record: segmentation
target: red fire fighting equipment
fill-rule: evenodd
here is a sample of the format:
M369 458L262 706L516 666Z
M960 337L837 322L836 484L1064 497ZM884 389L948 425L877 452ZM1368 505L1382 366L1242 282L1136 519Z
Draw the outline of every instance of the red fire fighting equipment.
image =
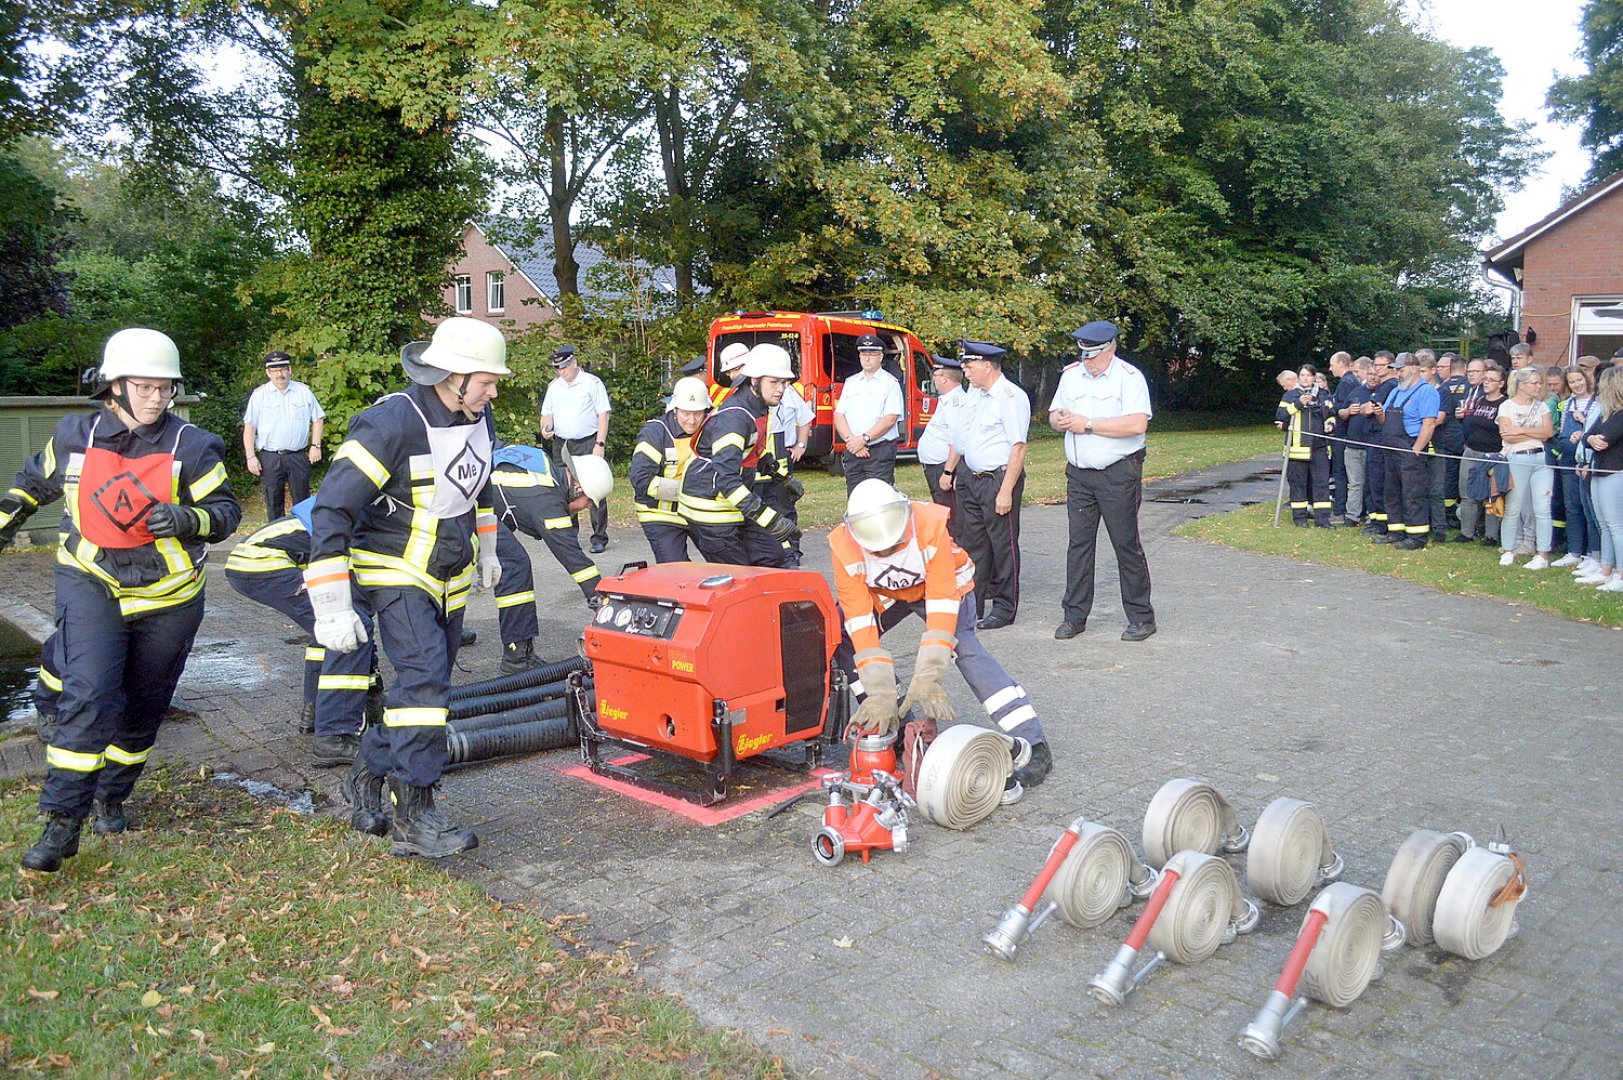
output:
M584 759L593 771L706 805L721 800L738 762L786 747L797 747L807 769L820 762L821 738L844 727L844 681L833 675L832 657L840 639L839 615L824 577L809 571L667 562L602 580L599 585L600 606L584 634L584 650L595 680L596 707L582 693L574 696ZM659 781L602 759L603 743L619 744L701 763L708 782L702 793Z

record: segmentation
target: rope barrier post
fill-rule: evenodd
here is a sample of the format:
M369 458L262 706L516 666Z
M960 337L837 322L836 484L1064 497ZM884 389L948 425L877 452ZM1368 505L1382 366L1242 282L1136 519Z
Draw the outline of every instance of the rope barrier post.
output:
M1033 914L1061 865L1079 841L1086 818L1079 818L1071 823L1052 847L1049 855L1029 889L1018 903L1006 910L996 927L981 939L992 955L1013 962L1021 944L1059 907L1053 900L1033 919Z
M1272 527L1277 529L1280 524L1281 513L1286 491L1287 475L1289 464L1289 446L1290 438L1289 431L1287 428L1282 449L1280 478Z

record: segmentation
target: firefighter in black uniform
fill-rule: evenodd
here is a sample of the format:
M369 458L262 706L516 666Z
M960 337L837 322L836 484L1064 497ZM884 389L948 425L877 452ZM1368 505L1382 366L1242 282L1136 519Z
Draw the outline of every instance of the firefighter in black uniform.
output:
M673 389L667 412L646 422L639 433L628 475L638 519L657 563L688 561L688 525L678 506L684 469L692 456L692 439L712 405L703 380L690 376L678 380Z
M1297 385L1284 394L1276 412L1276 423L1285 426L1287 433L1287 475L1292 523L1301 529L1313 525L1323 528L1331 528L1330 467L1327 442L1322 437L1333 420L1327 420L1328 398L1315 386L1316 366L1305 363L1299 370Z
M545 450L534 446L506 445L495 451L492 478L494 506L498 519L497 554L501 564L501 580L494 591L504 649L501 673L514 674L542 664L534 655L534 639L539 632L532 561L514 531L540 539L582 592L589 605L594 603L601 574L593 559L582 550L572 516L605 499L613 488L612 470L604 459L595 455L576 455L571 462L577 477L555 464Z
M284 615L308 634L313 634L315 616L304 586L304 570L310 559L309 516L314 503L313 497L296 504L289 515L274 520L237 544L226 558L225 578L237 592ZM304 694L313 719L313 763L319 767L349 766L359 750L368 696L375 680L375 651L370 641L364 641L354 651L328 652L318 645L306 648ZM367 631L372 627L362 599L355 606Z
M402 349L402 363L413 384L404 391L390 394L354 417L321 488L312 515L312 560L304 576L316 618L314 634L324 648L344 652L356 648L367 632L351 600L351 576L370 609L383 647L397 676L386 695L383 725L369 728L342 788L358 830L380 834L386 826L381 794L386 780L392 806L391 853L439 858L473 848L478 840L470 830L455 827L435 808L434 789L446 762L451 667L460 641L464 608L477 571L482 586L493 590L501 579L490 480L495 433L489 408L500 378L507 375L505 339L496 327L472 318L452 317L437 326L431 342L415 342Z
M785 566L793 527L784 517L763 502L752 490L755 469L765 445L768 411L780 401L783 389L794 377L787 352L779 345L764 343L752 348L743 366L745 383L737 387L703 424L693 439L694 455L683 476L679 504L700 554L709 562L778 567Z
M128 824L122 808L146 763L202 619L207 544L228 538L241 519L241 506L227 484L222 440L168 411L181 379L178 351L167 335L136 327L116 332L105 345L96 412L62 418L44 449L29 460L0 504L0 547L6 546L37 507L62 496L65 506L57 555L55 612L62 692L46 755L47 771L39 807L48 819L42 835L20 860L26 869L53 872L77 852L82 823L94 808L97 834L124 832Z

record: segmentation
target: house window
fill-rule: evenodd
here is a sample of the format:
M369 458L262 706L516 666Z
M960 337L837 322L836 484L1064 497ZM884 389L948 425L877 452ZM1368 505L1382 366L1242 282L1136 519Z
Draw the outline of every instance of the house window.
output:
M471 277L467 275L457 275L453 279L455 291L454 308L458 314L469 314L472 310Z
M1575 317L1573 321L1573 337L1570 356L1565 361L1575 361L1578 356L1591 355L1604 359L1610 358L1616 350L1623 347L1623 297L1575 298Z
M500 272L488 272L487 277L487 310L492 313L504 311L505 307L505 287L504 274Z

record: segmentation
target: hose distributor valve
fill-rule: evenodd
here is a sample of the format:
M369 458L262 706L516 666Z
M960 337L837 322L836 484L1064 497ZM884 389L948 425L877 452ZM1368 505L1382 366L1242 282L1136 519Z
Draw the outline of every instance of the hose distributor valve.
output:
M823 826L812 839L814 857L823 865L836 866L850 853L860 853L865 864L874 850L906 851L907 845L908 809L916 803L906 794L895 776L881 769L873 769L871 785L854 783L847 777L826 778L823 785L829 790L829 802L825 809Z

